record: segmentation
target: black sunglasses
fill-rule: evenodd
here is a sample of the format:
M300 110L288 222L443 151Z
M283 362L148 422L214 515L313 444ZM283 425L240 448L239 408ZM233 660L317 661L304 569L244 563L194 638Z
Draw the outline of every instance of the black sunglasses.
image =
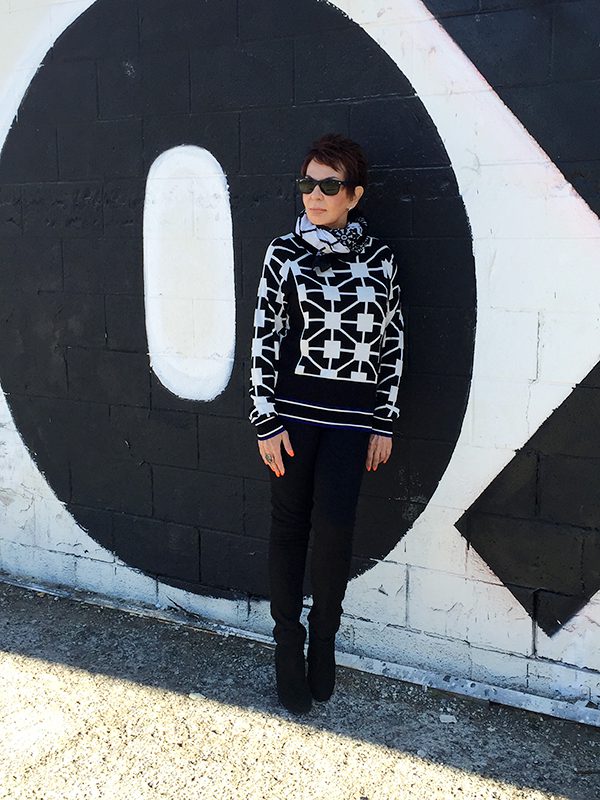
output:
M304 194L310 194L314 189L318 185L324 195L332 196L339 193L341 186L346 186L351 185L350 182L333 178L328 178L318 181L308 177L301 177L296 179L297 186L300 192Z

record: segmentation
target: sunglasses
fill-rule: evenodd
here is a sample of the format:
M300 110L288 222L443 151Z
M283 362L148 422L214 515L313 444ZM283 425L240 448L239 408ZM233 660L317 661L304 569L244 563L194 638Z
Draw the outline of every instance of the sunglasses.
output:
M350 182L332 178L328 178L318 181L308 177L301 177L296 179L296 184L299 190L303 194L310 194L318 184L323 195L333 196L339 193L341 186L351 185Z

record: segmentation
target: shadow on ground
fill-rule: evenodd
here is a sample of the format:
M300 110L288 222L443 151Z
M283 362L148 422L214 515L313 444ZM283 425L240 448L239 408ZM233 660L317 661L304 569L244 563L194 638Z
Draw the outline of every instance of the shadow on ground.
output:
M224 636L36 592L0 582L0 663L12 653L38 660L42 671L46 661L188 696L193 692L210 700L298 722L305 726L414 755L430 762L492 779L522 790L517 794L494 794L490 797L529 797L528 790L576 800L600 799L600 730L516 710L465 699L340 667L336 691L329 703L317 703L305 717L294 717L279 707L274 690L273 648L233 636Z

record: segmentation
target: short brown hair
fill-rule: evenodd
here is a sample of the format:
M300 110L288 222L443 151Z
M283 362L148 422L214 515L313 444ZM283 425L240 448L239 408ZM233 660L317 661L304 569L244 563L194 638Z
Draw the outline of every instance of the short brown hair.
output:
M305 176L308 165L313 159L322 164L344 172L345 178L351 187L362 186L366 188L368 179L367 173L368 167L365 155L360 145L350 139L339 134L331 133L321 137L313 143L303 162L300 175Z

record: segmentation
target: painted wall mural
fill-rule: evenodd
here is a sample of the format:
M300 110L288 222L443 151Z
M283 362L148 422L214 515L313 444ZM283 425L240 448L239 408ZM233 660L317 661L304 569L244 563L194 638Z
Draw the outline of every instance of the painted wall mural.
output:
M600 518L597 499L599 486L597 473L600 442L594 422L598 409L598 363L563 402L463 516L456 525L547 634L553 634L600 589ZM596 1L556 5L535 3L524 9L516 2L513 16L497 13L511 3L485 3L487 14L448 16L442 21L445 28L491 84L500 97L533 136L596 215L600 213L598 150L594 129L600 110L597 83L590 79L598 76L599 6ZM443 3L428 2L430 10L441 12ZM478 4L464 4L462 10L475 9ZM572 356L577 368L577 350ZM600 358L597 337L595 350Z
M376 473L366 473L360 499L345 628L348 646L362 653L539 691L566 690L567 678L548 676L538 657L575 669L600 670L589 644L600 582L600 510L598 499L599 305L600 176L597 138L600 20L597 0L524 4L508 0L404 1L382 8L375 2L296 0L84 0L58 15L13 108L0 154L0 383L17 436L7 447L23 447L68 515L106 554L143 573L205 614L213 597L249 609L242 623L251 628L253 609L260 609L267 630L268 479L249 423L247 387L255 294L266 246L274 235L288 231L300 204L292 184L308 142L326 130L336 130L363 142L372 168L365 210L373 231L391 244L401 264L407 347L400 413L391 461ZM43 565L29 571L6 537L0 546L2 569L45 578ZM45 548L55 553L62 522L49 523ZM85 586L83 571L62 575L59 567L49 577Z
M293 181L307 144L323 130L334 129L370 140L374 178L366 211L387 238L409 235L415 185L424 182L418 224L425 230L446 226L452 232L459 287L446 280L431 283L426 303L411 307L411 287L406 284L407 312L413 321L413 363L403 393L414 402L407 444L396 449L388 472L380 470L366 486L354 574L387 555L426 504L449 460L466 405L474 336L474 271L468 223L446 152L422 103L395 64L360 27L326 4L302 1L303 25L293 36L306 77L293 86L293 61L288 39L273 43L274 32L292 23L291 7L274 0L260 5L271 22L267 31L254 26L239 40L235 24L224 27L211 48L191 34L186 49L166 50L169 31L162 32L162 4L141 4L138 45L138 2L99 0L59 38L32 82L2 152L3 177L22 191L23 233L5 242L0 256L10 262L25 244L27 253L3 298L5 347L0 362L3 384L15 422L53 489L78 521L81 507L112 510L112 528L88 526L90 534L133 565L159 575L163 581L187 581L191 591L240 590L266 595L265 543L268 532L268 476L257 455L254 431L247 425L247 372L253 303L264 250L275 230L287 231L296 215ZM148 364L143 292L142 221L148 169L159 155L183 143L207 148L223 166L229 184L235 246L238 320L235 370L225 391L209 402L191 403L166 390ZM169 27L178 32L212 31L224 4L188 1L173 7ZM409 483L409 437L430 436L431 405L442 434L422 478ZM62 249L65 282L39 293L39 281L27 274ZM51 143L57 135L58 173L49 181L49 164L32 164L27 157L33 139L56 159ZM405 281L419 281L417 264L426 261L428 242L415 240ZM315 70L308 45L311 30L323 31L316 45L326 49L331 65ZM102 45L98 39L117 13L121 21L121 36ZM380 142L372 136L372 114L388 124ZM177 565L165 556L165 540L183 557ZM275 90L269 75L274 68L280 76ZM207 263L202 267L218 273L220 263ZM47 99L64 97L66 109ZM410 172L411 186L404 186L403 173ZM305 97L294 105L294 88ZM188 286L179 287L179 298L184 299Z

